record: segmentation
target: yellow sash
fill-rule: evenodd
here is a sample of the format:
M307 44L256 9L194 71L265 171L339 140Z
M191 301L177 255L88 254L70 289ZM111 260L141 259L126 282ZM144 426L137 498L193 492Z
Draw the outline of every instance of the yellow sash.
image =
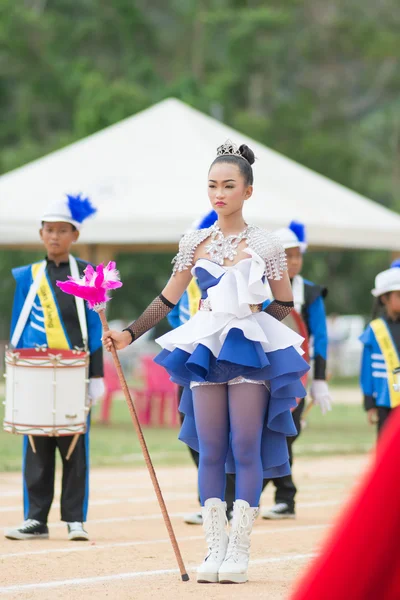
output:
M189 310L191 318L195 313L196 314L199 308L199 304L201 297L201 292L194 277L192 279L187 289L188 299Z
M47 344L49 348L62 349L68 349L70 348L58 311L56 302L50 285L45 272L40 283L38 294L44 315L44 323L47 339ZM41 263L32 264L32 275L34 280L40 267Z
M398 367L400 361L398 353L389 330L388 329L386 324L383 319L375 319L370 324L385 360L387 370L390 400L391 407L394 408L400 405L400 392L395 392L393 388L395 381L393 370Z

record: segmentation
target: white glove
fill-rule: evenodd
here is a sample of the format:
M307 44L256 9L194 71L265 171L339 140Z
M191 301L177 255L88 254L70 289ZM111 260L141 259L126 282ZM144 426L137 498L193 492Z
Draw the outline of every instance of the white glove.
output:
M325 380L314 380L311 385L310 394L314 404L320 406L322 414L325 415L327 412L332 410L332 399L330 395L327 383Z
M105 387L103 378L92 378L89 380L88 393L89 399L92 406L95 406L100 398L104 395Z

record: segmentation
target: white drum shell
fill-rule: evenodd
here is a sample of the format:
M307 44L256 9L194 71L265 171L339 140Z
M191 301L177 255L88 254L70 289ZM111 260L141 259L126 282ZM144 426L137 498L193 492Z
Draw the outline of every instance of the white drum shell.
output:
M24 350L6 351L6 390L4 430L11 433L45 436L62 436L85 432L89 408L88 395L88 354L83 352L65 351L50 350L39 352Z

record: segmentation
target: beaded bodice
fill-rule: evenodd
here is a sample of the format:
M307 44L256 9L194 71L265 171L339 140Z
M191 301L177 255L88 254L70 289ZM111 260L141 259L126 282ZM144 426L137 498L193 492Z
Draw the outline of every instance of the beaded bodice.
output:
M287 267L285 251L278 238L272 234L262 229L250 224L241 235L241 239L245 239L248 247L261 257L265 263L265 270L264 274L267 278L277 280L281 279L283 273ZM197 247L204 241L211 237L210 247L220 230L218 226L214 225L209 228L197 230L184 235L179 244L179 252L172 261L174 265L173 270L174 273L193 268L194 255ZM213 256L211 252L211 261Z

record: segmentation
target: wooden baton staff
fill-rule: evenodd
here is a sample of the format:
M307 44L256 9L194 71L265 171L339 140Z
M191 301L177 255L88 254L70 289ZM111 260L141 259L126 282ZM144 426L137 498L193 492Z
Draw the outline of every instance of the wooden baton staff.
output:
M111 352L120 382L139 441L143 454L153 485L162 514L170 539L178 564L180 570L182 581L188 581L189 579L180 551L172 525L152 462L136 411L122 368L113 340L112 343ZM99 315L104 332L109 331L109 326L105 314L104 308L102 306L100 309L94 308Z

